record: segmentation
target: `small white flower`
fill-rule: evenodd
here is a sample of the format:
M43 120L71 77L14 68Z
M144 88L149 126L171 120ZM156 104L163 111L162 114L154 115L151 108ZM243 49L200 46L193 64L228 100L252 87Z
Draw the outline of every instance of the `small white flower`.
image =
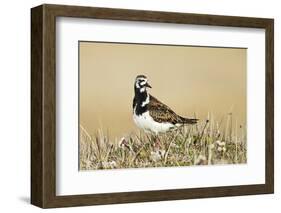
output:
M221 142L221 146L225 146L227 144L225 142Z
M220 152L224 149L222 147L218 147L217 151L218 150Z
M222 141L218 140L215 142L219 147L221 143L221 142Z
M166 151L165 150L160 150L158 151L162 158L163 156L164 158Z
M195 163L194 161L195 165L202 165L206 164L206 157L202 155L200 155L195 159Z
M101 162L103 168L108 168L109 164L108 162Z
M112 168L115 168L117 165L116 161L112 161L109 163Z
M218 146L225 146L227 144L225 142L218 140L215 142Z
M117 165L118 164L114 161L110 161L112 162L102 162L102 166L105 168L115 168Z
M150 156L153 161L155 162L161 160L161 152L159 151L155 151L157 152L152 151L151 154L151 156Z

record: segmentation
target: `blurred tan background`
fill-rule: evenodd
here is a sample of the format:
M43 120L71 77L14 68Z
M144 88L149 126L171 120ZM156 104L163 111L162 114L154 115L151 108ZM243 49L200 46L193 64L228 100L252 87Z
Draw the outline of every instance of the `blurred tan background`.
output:
M212 113L218 121L229 112L232 111L234 119L237 119L238 124L246 125L246 49L200 47L182 46L152 45L107 43L85 42L79 42L80 60L80 124L91 134L95 134L100 127L112 139L118 139L131 133L138 130L135 125L132 118L132 102L134 95L134 82L136 75L143 74L149 78L149 82L152 87L150 93L170 107L181 116L194 117L194 113L200 119L207 119L208 113Z

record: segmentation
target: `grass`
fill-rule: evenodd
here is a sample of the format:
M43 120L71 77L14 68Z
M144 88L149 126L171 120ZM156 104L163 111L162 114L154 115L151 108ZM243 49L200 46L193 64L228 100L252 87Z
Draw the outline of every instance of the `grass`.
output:
M140 132L115 141L110 141L108 136L101 129L94 135L89 135L84 128L80 125L80 145L79 149L80 159L80 170L108 169L121 168L135 168L158 167L186 166L199 165L230 164L239 164L247 162L246 128L237 124L237 120L233 125L233 115L230 113L218 122L214 120L213 117L201 121L194 125L185 126L167 133L156 136L148 133Z

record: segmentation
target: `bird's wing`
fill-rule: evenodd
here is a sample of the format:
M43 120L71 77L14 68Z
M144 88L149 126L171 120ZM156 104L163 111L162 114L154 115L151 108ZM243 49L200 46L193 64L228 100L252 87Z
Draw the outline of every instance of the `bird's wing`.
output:
M157 122L168 122L174 124L181 123L181 119L174 111L164 104L158 100L154 97L150 95L150 100L148 105L147 108L151 117Z

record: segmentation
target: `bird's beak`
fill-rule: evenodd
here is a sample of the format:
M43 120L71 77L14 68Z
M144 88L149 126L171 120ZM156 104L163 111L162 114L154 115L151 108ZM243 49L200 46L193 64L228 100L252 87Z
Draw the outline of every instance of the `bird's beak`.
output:
M151 88L153 88L149 85L148 81L145 85L146 87Z

